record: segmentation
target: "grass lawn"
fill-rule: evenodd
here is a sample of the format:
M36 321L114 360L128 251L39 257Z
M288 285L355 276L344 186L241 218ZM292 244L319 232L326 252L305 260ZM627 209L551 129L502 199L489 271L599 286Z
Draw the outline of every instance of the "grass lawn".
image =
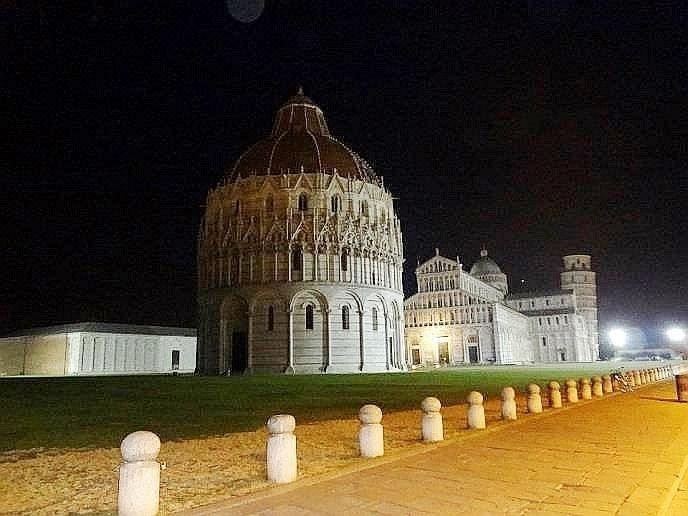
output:
M153 430L164 440L194 438L258 429L275 413L291 413L301 423L334 418L354 418L363 403L376 403L385 411L417 408L425 396L437 396L444 405L462 404L468 391L477 390L491 396L498 395L503 386L511 385L521 391L530 382L543 384L552 379L560 380L607 372L619 363L595 363L591 364L568 364L564 367L546 366L515 366L455 368L405 374L216 377L133 376L115 377L11 378L0 379L0 451L35 448L116 447L127 433L141 429ZM643 364L647 367L657 367L660 363ZM638 362L628 368L642 367Z

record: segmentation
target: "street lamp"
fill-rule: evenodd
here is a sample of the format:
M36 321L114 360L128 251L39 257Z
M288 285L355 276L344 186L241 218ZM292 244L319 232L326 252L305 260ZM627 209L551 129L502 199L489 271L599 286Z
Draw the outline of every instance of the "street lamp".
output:
M627 341L627 335L626 331L622 328L616 327L618 328L612 328L608 333L608 337L613 347L617 348L621 348L625 346Z
M686 332L683 328L679 327L669 327L665 332L666 337L672 342L676 343L683 342L686 338Z

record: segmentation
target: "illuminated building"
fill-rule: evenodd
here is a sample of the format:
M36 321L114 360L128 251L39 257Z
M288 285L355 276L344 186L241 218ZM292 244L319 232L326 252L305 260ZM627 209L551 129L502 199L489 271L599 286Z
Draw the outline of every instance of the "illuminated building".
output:
M322 110L300 91L277 111L270 135L247 149L227 172L222 182L208 194L198 240L198 372L205 374L255 372L316 373L403 370L408 362L403 338L402 235L389 190L367 162L331 135Z

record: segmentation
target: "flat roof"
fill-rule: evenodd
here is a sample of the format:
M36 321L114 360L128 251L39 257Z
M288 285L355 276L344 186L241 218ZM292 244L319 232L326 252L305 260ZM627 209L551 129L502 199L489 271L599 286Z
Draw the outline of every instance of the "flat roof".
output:
M112 333L158 335L197 337L197 330L194 328L172 327L165 326L124 324L114 323L88 322L75 323L33 328L19 330L6 334L0 336L1 338L27 336L85 332L102 333Z
M574 293L573 289L546 289L548 290L530 291L532 292L513 293L508 295L506 300L515 299L523 299L554 296L569 295Z

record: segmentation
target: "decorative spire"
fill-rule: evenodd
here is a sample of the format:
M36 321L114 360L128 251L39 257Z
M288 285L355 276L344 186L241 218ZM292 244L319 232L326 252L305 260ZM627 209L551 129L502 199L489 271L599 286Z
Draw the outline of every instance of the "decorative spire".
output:
M488 252L485 245L483 244L482 248L480 252L480 256L483 257L484 257L488 256Z
M302 85L299 85L297 93L297 95L302 96L304 96L304 91Z

